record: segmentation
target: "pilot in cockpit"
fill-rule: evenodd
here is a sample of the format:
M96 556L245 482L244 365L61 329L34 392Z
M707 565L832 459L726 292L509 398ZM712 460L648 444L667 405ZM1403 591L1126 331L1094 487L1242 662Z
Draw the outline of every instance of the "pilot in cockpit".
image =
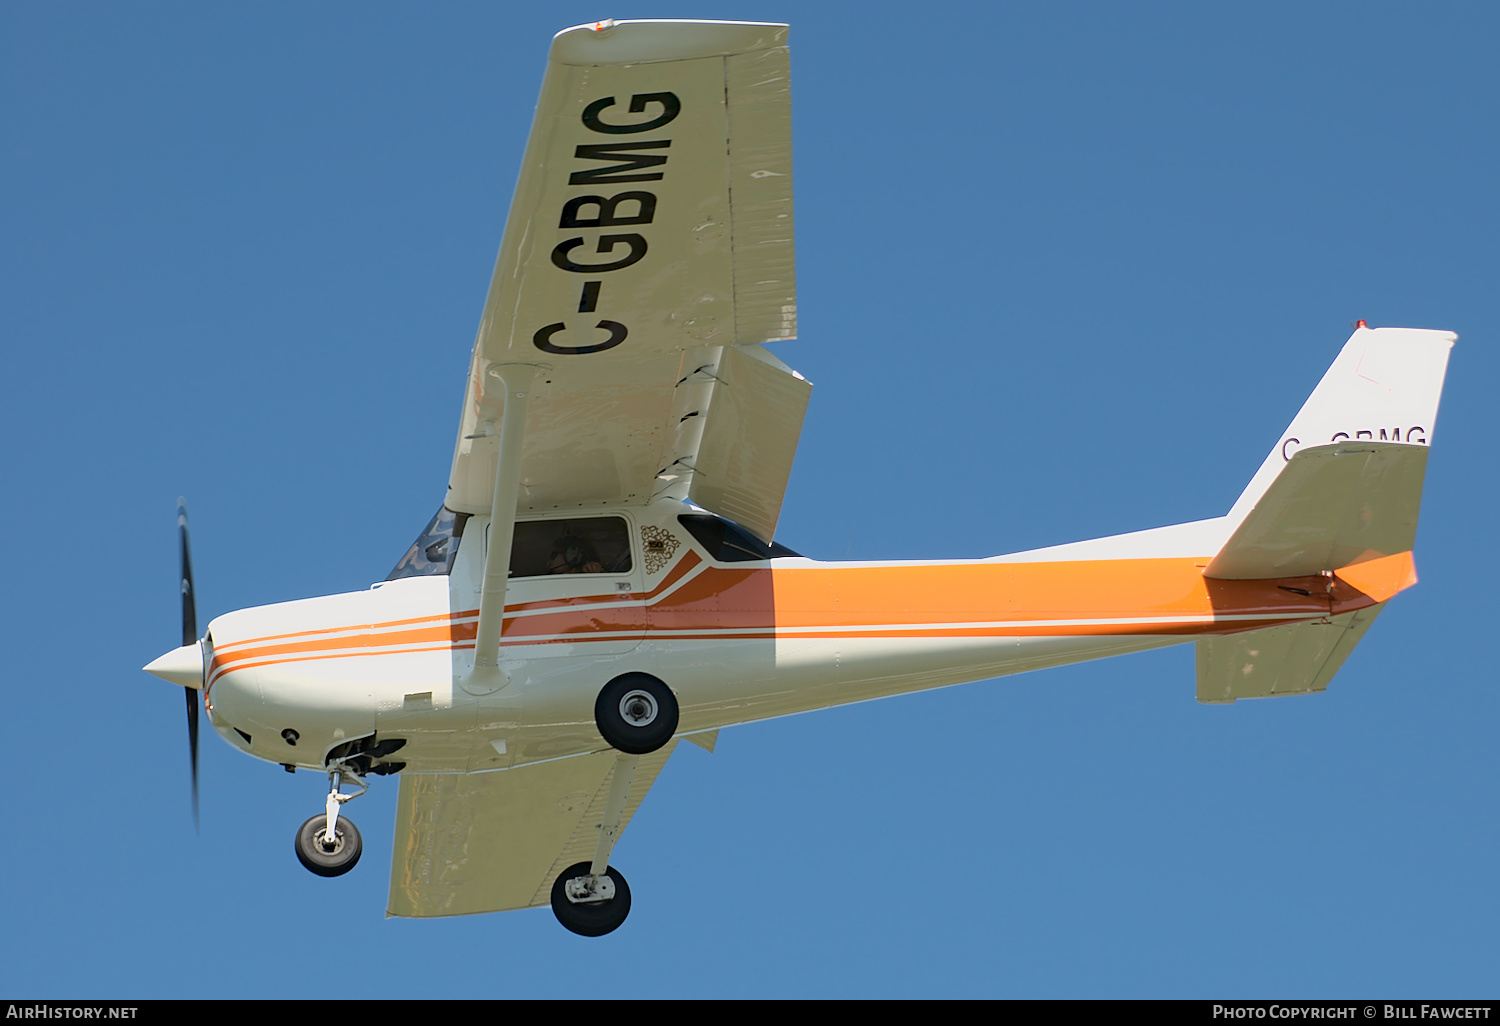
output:
M586 540L575 535L567 535L559 538L554 542L547 564L547 574L603 573L604 569L593 548Z

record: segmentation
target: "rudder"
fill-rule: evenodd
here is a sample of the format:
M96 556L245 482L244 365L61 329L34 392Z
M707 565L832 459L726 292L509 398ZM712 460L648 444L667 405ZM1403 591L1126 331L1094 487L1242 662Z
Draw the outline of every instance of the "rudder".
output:
M1457 337L1453 332L1422 329L1394 328L1370 329L1361 322L1230 511L1230 523L1240 524L1299 449L1347 441L1381 441L1425 446L1430 444L1449 353Z

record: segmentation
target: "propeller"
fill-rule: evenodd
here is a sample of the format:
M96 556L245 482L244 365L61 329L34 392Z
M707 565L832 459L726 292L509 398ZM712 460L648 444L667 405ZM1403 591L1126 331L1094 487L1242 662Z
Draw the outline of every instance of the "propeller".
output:
M196 605L191 565L187 513L184 499L179 496L177 514L180 543L180 566L182 606L182 646L198 645ZM199 695L191 688L185 688L191 771L192 802L195 831L199 829L198 742L199 730Z
M180 546L180 587L182 602L182 643L180 647L163 655L144 668L147 672L184 687L185 694L191 769L192 803L195 831L199 826L199 794L198 779L199 691L205 687L206 668L198 635L195 598L191 565L186 505L184 499L179 496L177 516Z

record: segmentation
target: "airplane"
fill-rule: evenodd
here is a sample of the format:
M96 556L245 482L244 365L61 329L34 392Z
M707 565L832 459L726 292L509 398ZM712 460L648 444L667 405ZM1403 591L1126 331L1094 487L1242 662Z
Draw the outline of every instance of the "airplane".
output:
M1426 460L1454 333L1359 324L1226 516L989 558L832 563L801 556L774 537L812 385L764 347L796 336L787 25L736 22L605 20L556 35L474 349L443 505L387 577L367 590L250 608L217 616L199 636L185 510L179 503L183 643L144 669L185 689L196 816L198 705L229 745L267 762L328 775L327 802L294 835L297 858L315 875L340 876L359 862L362 836L342 808L380 776L396 776L399 787L387 914L401 917L451 916L549 905L566 930L595 937L618 929L631 908L630 887L609 858L624 829L680 741L713 750L719 729L754 721L1187 642L1196 645L1197 699L1204 704L1322 692L1390 598L1416 583L1412 552Z

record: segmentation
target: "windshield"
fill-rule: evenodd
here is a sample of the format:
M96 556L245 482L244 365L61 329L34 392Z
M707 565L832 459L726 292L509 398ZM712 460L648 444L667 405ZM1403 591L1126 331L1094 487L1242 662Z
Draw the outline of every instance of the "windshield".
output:
M458 550L458 542L469 514L459 513L442 506L386 579L390 581L410 577L449 574Z

